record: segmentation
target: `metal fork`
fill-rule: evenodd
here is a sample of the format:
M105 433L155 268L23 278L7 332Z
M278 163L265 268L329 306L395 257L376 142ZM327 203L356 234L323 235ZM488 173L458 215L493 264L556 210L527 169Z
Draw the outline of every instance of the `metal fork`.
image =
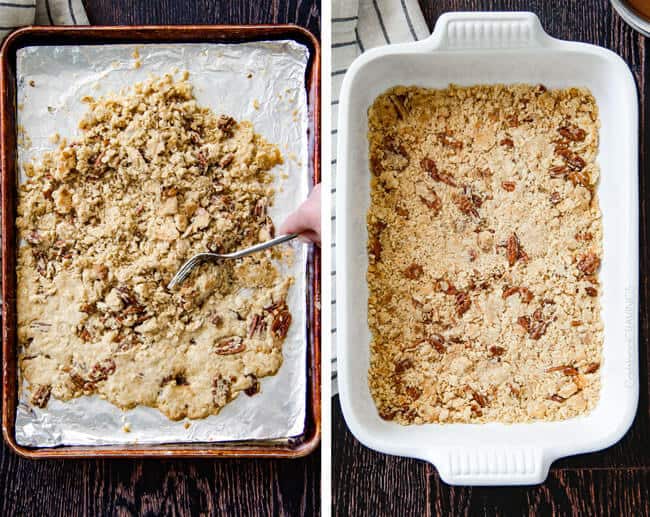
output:
M296 238L300 234L294 233L279 236L275 238L232 253L224 254L220 254L208 252L200 253L193 256L183 264L169 283L167 287L170 290L184 281L195 267L205 262L229 259L235 259L243 257L256 252L261 251Z

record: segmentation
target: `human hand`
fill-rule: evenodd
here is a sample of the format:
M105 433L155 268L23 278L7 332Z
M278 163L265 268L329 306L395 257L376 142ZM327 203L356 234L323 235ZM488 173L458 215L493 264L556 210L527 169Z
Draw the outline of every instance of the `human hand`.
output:
M279 234L299 233L302 240L314 243L320 246L321 238L321 184L317 184L312 190L307 199L297 209L287 217L280 227Z

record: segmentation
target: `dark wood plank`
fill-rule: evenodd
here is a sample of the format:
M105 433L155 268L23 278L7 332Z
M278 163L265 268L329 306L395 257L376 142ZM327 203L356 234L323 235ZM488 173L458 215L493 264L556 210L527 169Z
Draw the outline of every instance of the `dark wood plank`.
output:
M308 29L318 37L320 32L320 2L311 0L131 0L83 0L86 5L90 23L96 25L201 24L236 24L295 23Z
M216 515L318 515L320 506L320 449L304 459L279 461L270 460L164 461L89 460L73 461L31 461L20 458L10 452L3 442L0 448L0 515ZM87 0L89 19L94 24L192 24L295 23L306 27L318 35L320 26L319 13L320 2L316 0L213 1L209 0L164 0L153 2L146 0Z
M337 396L332 404L333 430L333 455L332 478L333 514L343 516L369 515L380 516L462 515L466 516L485 515L583 515L587 516L608 515L644 516L650 514L650 468L554 468L545 483L534 487L452 487L442 482L433 466L417 460L387 456L365 448L353 437L345 425Z

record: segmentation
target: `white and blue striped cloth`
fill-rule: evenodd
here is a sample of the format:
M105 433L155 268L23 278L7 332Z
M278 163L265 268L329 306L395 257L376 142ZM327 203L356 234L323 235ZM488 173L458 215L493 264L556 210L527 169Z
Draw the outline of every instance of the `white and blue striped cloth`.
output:
M81 0L11 0L7 1L0 1L0 40L2 40L12 31L23 26L34 25L88 25L89 22Z
M430 34L417 0L333 0L332 15L332 156L337 157L337 133L338 99L343 76L354 59L366 50L382 45L420 40ZM335 250L336 242L335 229L336 207L336 188L332 187L332 213L331 217L332 233L332 325L331 333L332 353L332 396L338 392L336 380L337 373L336 350L336 306L335 277L336 273ZM331 163L331 186L336 185L336 158Z

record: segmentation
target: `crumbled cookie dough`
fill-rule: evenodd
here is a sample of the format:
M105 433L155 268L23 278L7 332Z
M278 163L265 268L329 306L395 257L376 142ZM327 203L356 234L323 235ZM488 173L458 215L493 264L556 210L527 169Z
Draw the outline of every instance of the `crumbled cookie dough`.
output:
M68 144L64 140L57 151L44 154L41 162L24 166L29 180L20 187L17 226L22 244L18 255L18 332L21 371L30 386L32 404L44 408L51 396L64 401L78 396L97 394L123 409L143 405L157 408L171 419L200 418L216 413L243 390L250 397L260 390L259 378L276 374L282 363L282 346L292 320L285 300L293 279L281 275L278 265L291 258L275 249L234 261L201 265L175 293L165 287L181 264L195 253L205 251L230 252L270 238L275 231L267 210L274 198L272 169L283 161L278 148L256 134L252 125L198 106L186 74L180 81L168 75L135 85L131 90L97 100L86 98L90 108L80 123L81 137Z
M602 249L602 224L596 188L599 172L596 162L599 122L596 101L587 89L548 90L544 87L495 85L437 90L414 87L396 87L379 96L369 110L369 134L371 178L371 205L367 216L368 246L369 324L372 334L369 386L381 418L405 424L435 422L524 422L534 420L562 420L590 411L599 398L603 327L600 314L598 274Z

